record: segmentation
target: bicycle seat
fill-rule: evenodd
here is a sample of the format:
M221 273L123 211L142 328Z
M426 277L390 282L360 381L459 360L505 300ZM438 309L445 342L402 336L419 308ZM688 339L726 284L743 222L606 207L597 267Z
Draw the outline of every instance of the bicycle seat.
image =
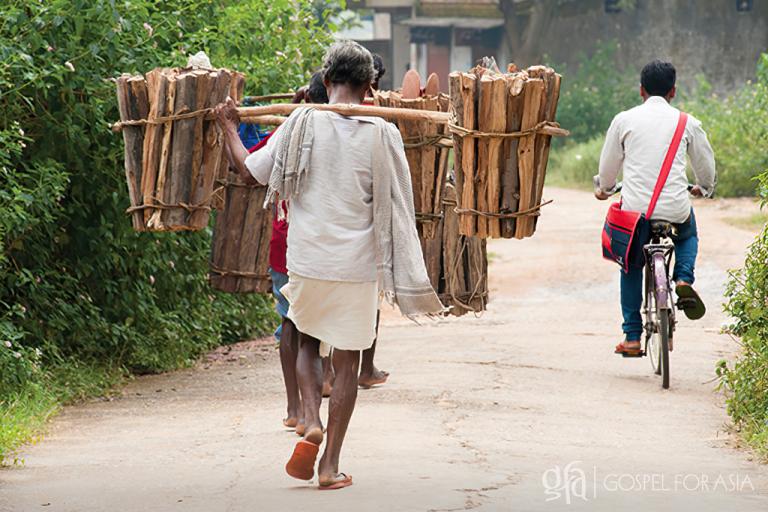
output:
M671 223L667 221L659 220L651 220L650 222L651 236L667 237L672 236L677 234L677 230L675 226Z

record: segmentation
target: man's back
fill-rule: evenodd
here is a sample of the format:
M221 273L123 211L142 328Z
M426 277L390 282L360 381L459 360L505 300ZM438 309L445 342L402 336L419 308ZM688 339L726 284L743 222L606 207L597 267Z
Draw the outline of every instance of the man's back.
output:
M679 110L673 107L662 96L651 96L641 105L617 115L612 122L607 134L600 161L600 188L608 189L614 186L619 171L623 169L622 209L646 212L662 165L679 117ZM715 184L715 168L713 152L699 121L689 115L685 132L667 180L660 196L652 218L678 223L684 222L690 214L691 206L688 191L688 179L686 175L686 153L689 157L697 182L706 193L711 194Z

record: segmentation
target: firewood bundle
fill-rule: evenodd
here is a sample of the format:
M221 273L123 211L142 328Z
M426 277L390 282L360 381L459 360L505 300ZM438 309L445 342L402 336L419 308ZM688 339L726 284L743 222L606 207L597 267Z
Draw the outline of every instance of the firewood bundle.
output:
M431 122L400 119L396 123L404 142L406 156L411 174L418 231L421 236L431 239L436 236L437 226L442 216L442 192L444 187L448 166L449 150L451 141L445 125ZM374 106L413 109L440 112L449 112L450 102L447 95L439 93L431 94L425 93L419 96L408 98L403 95L408 91L376 91L374 97Z
M227 172L223 144L215 122L210 115L212 108L225 100L228 95L237 98L242 96L244 78L242 74L223 69L215 70L196 68L156 68L145 75L123 75L117 79L117 94L121 121L115 126L122 129L125 145L125 169L131 205L128 211L131 215L134 229L138 231L165 231L200 230L207 226L217 179Z
M221 291L232 293L268 293L271 288L271 280L268 273L269 261L269 246L272 233L272 210L263 208L267 190L267 186L246 184L236 172L229 172L225 186L224 208L217 213L214 231L209 276L211 286Z
M456 121L449 126L454 138L460 233L464 235L485 238L525 238L533 235L541 206L544 180L552 136L563 136L569 134L554 122L559 95L561 78L553 69L543 66L535 66L521 71L511 64L507 73L501 73L478 66L468 73L454 72L450 75L450 99Z
M436 226L435 237L431 239L421 238L422 251L430 281L445 306L451 307L449 315L462 316L469 312L479 313L485 310L488 299L488 274L486 240L476 237L467 237L459 233L459 215L455 212L456 204L456 189L448 182L443 190L444 216Z

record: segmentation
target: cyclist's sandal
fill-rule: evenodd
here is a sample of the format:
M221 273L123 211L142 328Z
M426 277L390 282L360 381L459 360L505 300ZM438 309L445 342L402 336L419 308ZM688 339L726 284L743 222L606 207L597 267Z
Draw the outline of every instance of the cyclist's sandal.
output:
M678 284L675 289L678 300L676 304L678 308L682 310L687 317L692 320L697 320L703 317L706 311L705 305L704 304L700 297L690 284Z
M644 353L641 347L635 348L628 348L624 345L624 341L619 344L615 346L615 354L620 354L624 357L631 357L629 358L638 357L643 357Z

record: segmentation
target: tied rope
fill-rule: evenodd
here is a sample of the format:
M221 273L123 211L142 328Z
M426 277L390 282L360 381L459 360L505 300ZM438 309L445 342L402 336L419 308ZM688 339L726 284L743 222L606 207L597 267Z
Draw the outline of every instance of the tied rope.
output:
M419 136L407 138L403 140L404 149L413 149L428 146L436 146L442 148L448 148L449 146L440 142L441 140L446 138L446 135L438 134L439 135L423 137Z
M530 128L521 131L505 133L495 132L485 132L466 128L451 122L448 123L448 128L451 133L460 137L475 138L519 138L539 133L545 133L552 136L566 136L570 133L567 130L560 128L559 123L551 121L543 121Z
M553 202L553 200L549 200L526 210L510 213L499 213L483 212L469 208L455 208L454 212L460 215L475 215L487 218L508 219L529 216L539 216L541 208Z
M250 278L262 280L268 280L272 278L268 275L255 272L244 271L240 271L228 269L224 269L217 266L211 263L210 267L210 271L223 277L231 276L236 277Z
M207 116L215 111L213 108L208 108L199 110L168 115L154 118L146 118L134 120L122 120L117 122L112 125L112 129L116 131L121 129L125 126L137 126L157 124L162 124L174 121L194 118Z
M197 204L190 204L183 202L176 204L172 204L164 203L162 200L152 197L151 200L156 202L151 204L144 204L130 207L126 209L125 213L130 214L140 210L149 209L163 210L174 209L183 209L190 213L201 210L209 211L212 209L210 203L213 197L214 196L224 189L224 187L218 187L212 191L210 195L203 201Z
M452 285L459 277L459 271L463 268L464 256L468 251L470 236L459 235L462 240L460 249L456 252L455 259L450 265L452 279L446 275L446 284L449 289L448 294L452 301L465 309L474 313L479 316L486 308L488 293L487 289L482 289L487 277L483 275L483 269L476 257L472 263L475 274L482 277L475 284L474 288L469 292L461 293L458 297ZM457 201L443 200L443 205L456 207ZM472 305L478 298L481 303L477 307Z

